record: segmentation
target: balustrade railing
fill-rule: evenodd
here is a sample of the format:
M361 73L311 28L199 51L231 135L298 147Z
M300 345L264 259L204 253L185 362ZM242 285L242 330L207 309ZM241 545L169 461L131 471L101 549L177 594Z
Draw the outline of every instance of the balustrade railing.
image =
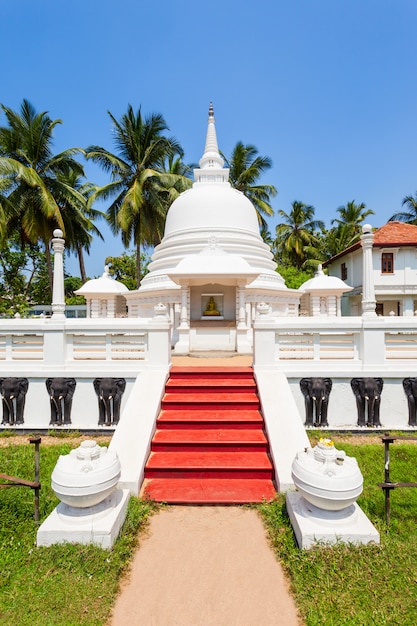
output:
M409 368L413 360L417 359L417 319L404 317L388 318L379 317L368 319L357 317L314 318L309 317L271 319L261 316L254 321L254 365L279 365L292 370L302 363L302 367L313 368L318 362L339 367L350 367L354 370L377 368L386 365L395 368Z
M85 362L121 362L132 363L136 362L166 365L170 362L170 326L167 320L102 319L98 320L86 319L67 320L56 322L52 320L0 320L0 369L17 367L24 362L35 362L43 365L56 367Z

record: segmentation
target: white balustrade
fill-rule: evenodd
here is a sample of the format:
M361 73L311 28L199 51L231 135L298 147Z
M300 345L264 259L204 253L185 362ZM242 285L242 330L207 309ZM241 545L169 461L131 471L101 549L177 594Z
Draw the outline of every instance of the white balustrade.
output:
M170 363L170 323L168 319L149 320L121 319L94 319L56 320L50 319L0 320L0 371L6 371L12 376L14 367L21 369L19 364L35 362L44 368L50 367L67 371L78 364L100 362L111 364L115 362L128 364L137 362L165 366Z
M261 367L278 366L283 370L293 371L300 367L314 370L319 365L340 368L352 367L352 371L387 368L416 370L413 360L417 358L417 320L409 317L384 318L346 317L329 320L307 318L309 317L272 319L260 317L254 322L254 364Z

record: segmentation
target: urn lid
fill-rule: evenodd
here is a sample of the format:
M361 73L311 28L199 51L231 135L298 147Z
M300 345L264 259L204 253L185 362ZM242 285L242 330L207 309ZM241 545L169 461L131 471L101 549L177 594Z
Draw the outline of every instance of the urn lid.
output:
M295 484L298 478L308 485L315 485L325 487L331 491L335 491L356 488L363 484L363 478L355 457L348 457L344 451L336 449L333 443L330 439L321 439L317 445L313 448L308 448L302 452L298 452L292 466L292 472Z
M66 487L85 487L95 485L99 485L108 481L119 477L121 470L120 462L117 456L114 452L109 451L106 447L100 446L93 440L87 440L82 442L80 446L72 451L67 455L60 456L54 469L51 477L52 483Z

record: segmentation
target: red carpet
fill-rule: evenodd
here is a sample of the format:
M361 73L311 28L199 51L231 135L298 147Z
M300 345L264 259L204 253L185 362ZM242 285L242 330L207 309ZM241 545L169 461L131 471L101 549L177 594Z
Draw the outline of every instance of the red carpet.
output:
M154 500L175 504L231 504L259 502L272 499L276 492L273 482L274 472L268 452L268 443L264 430L264 425L252 367L173 367L167 384L157 425L145 471L145 478L142 495Z

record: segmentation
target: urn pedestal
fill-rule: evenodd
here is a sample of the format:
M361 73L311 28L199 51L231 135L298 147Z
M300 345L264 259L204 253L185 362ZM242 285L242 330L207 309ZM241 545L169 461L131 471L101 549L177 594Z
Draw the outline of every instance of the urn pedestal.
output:
M347 456L344 451L337 450L329 439L321 440L317 446L297 453L292 465L292 477L298 492L288 492L286 499L288 513L300 548L310 548L318 543L333 544L340 542L358 544L371 543L380 543L379 534L355 501L363 490L363 478L355 458Z
M37 546L64 542L88 544L93 543L105 548L111 548L120 531L126 515L130 492L116 488L121 474L120 462L116 454L107 450L107 448L98 446L94 440L83 441L80 447L59 458L51 476L52 488L61 502L40 527L37 534Z

